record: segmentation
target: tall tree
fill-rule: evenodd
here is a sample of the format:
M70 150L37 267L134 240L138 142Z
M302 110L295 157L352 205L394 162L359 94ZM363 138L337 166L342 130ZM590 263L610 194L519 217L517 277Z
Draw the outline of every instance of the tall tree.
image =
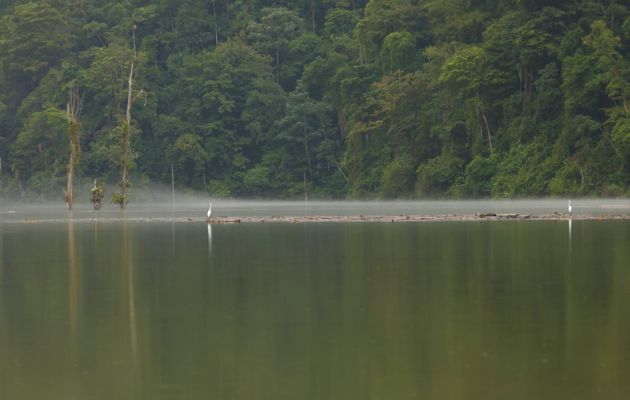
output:
M82 107L82 102L77 88L72 86L69 90L66 108L66 112L68 123L68 134L70 153L67 168L67 181L66 190L64 196L68 209L72 209L73 201L73 185L75 165L79 163L80 147L80 142L79 138L80 130L80 124L79 119Z
M597 59L598 65L598 69L606 86L606 91L609 97L620 104L623 110L626 115L630 112L628 101L630 94L630 74L627 72L630 68L630 64L619 51L621 44L621 39L606 27L606 23L600 19L592 23L591 28L591 33L585 36L583 40L586 47L592 50Z
M490 125L487 116L487 105L482 94L485 86L494 82L496 75L490 65L487 52L482 47L476 46L468 46L460 49L449 59L443 64L439 80L443 83L454 93L460 93L471 107L475 115L479 116L481 121L480 126L480 130L485 129L490 154L493 154L492 135Z
M120 132L121 156L121 178L120 183L121 193L114 193L114 202L120 205L121 208L125 208L129 200L129 196L128 192L131 185L129 175L129 171L131 168L132 154L131 141L133 128L132 125L132 111L133 101L135 100L133 88L134 82L134 76L136 63L138 58L136 48L136 25L134 24L132 28L133 56L131 62L127 84L127 96L125 117Z
M264 8L259 22L251 24L248 28L249 38L256 48L261 50L273 57L275 73L276 83L280 84L280 72L283 59L286 56L291 40L299 36L304 27L304 22L296 12L283 7L276 8Z
M71 52L73 36L67 21L57 8L53 7L47 2L29 2L22 4L16 5L12 13L3 17L0 23L0 50L3 54L3 66L8 76L26 83L30 88L51 68Z

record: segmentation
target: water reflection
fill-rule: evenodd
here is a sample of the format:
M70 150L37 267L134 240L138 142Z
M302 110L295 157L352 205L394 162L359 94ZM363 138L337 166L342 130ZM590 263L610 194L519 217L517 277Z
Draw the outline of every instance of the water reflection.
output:
M2 293L4 290L4 268L5 270L4 261L4 257L5 253L4 248L4 228L3 223L0 219L0 346L6 342L7 335L6 335L5 331L7 324L4 315L3 308L1 307L2 303ZM0 349L0 358L2 355ZM0 378L0 380L0 386L2 383ZM1 366L0 369L1 372Z
M3 223L0 219L0 288L2 288L3 281L2 277L3 279L4 261L3 257L4 251L4 230Z
M212 249L212 227L210 223L207 223L207 227L208 245L208 252L210 253Z
M125 282L127 298L128 328L130 343L131 356L134 366L138 366L138 334L136 312L135 287L134 276L134 266L132 250L133 246L132 238L129 232L128 222L123 222L122 225L122 263L123 271L125 271Z
M212 398L231 399L299 398L307 399L419 398L438 399L495 399L622 398L630 389L623 372L630 369L626 350L630 327L628 283L630 279L630 226L625 221L577 222L575 236L563 222L403 224L287 224L215 225L212 232L202 224L176 224L100 223L97 238L94 225L82 223L12 227L11 235L0 233L0 398L28 400L46 398ZM206 267L211 244L213 268Z
M74 222L72 220L72 212L69 212L70 217L67 227L67 244L68 260L69 290L69 309L70 329L72 341L75 344L78 336L78 326L79 310L81 302L81 264L78 260L78 255L77 254Z

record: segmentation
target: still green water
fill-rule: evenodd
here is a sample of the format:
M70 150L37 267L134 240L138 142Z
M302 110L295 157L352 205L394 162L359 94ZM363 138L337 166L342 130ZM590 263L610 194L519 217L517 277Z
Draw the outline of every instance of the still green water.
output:
M544 222L261 224L213 226L210 236L204 223L99 223L0 224L0 399L483 399L625 399L630 393L630 226L627 221L574 221L570 234L567 221Z

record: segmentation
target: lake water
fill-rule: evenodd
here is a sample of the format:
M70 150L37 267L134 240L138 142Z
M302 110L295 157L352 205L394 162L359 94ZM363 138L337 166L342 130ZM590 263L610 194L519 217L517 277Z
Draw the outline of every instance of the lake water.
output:
M162 212L138 206L125 213L105 210L96 221L25 224L14 222L30 215L63 218L67 213L26 208L4 211L0 221L0 399L453 399L623 399L630 391L630 221L573 221L569 230L569 221L372 223L252 224L208 226L201 222L184 223L107 221L107 215L156 215ZM300 213L300 204L251 203L217 204L224 215ZM399 203L392 205L361 203L340 208L322 203L317 206L320 214L407 212L427 204ZM200 205L172 211L178 215L195 215L204 208ZM80 208L71 215L77 220L94 213ZM562 207L564 202L538 204L535 209ZM468 211L482 207L461 203ZM628 204L613 200L608 205Z

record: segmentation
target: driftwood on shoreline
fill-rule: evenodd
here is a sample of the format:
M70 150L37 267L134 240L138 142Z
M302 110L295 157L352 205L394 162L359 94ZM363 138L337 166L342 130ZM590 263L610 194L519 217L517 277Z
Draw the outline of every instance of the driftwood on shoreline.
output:
M357 215L335 216L273 216L215 217L207 219L207 223L214 224L262 223L297 223L320 222L401 222L462 221L523 221L540 220L544 221L565 220L630 220L630 215L589 215L545 214L541 215L508 213L503 214L491 213L477 213L475 214L456 214L434 215Z
M535 215L536 214L498 213L476 213L472 214L415 215L342 215L278 216L243 216L239 217L221 216L208 218L174 217L132 217L122 218L100 217L69 219L41 219L5 220L4 223L26 223L33 224L38 223L97 222L101 223L122 222L161 222L165 223L204 222L211 224L269 223L316 223L320 222L337 223L364 222L442 222L489 221L551 221L574 220L630 220L630 214L580 215L558 214L560 213Z

